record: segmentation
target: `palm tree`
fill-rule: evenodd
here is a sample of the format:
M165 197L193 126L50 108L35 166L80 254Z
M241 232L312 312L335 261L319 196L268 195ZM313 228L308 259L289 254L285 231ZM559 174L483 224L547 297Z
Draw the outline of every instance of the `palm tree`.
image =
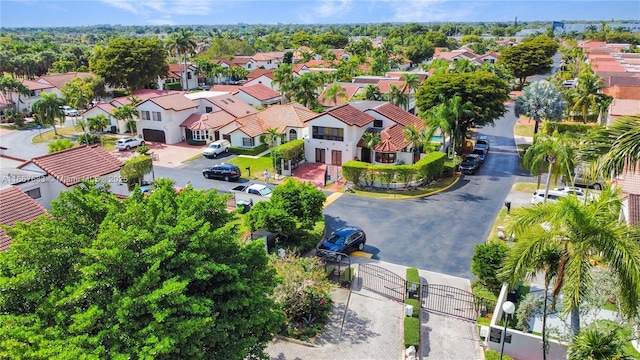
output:
M476 71L479 67L479 66L470 60L465 58L462 58L455 60L450 68L450 72L459 74L462 73L470 73Z
M587 157L596 158L600 175L608 177L614 174L621 174L626 166L631 170L635 172L637 166L640 161L640 115L635 116L621 117L607 127L596 129L586 142L584 151Z
M32 109L38 116L39 121L43 125L52 125L56 136L58 135L56 127L56 121L64 122L64 114L61 108L65 104L62 98L58 97L56 93L42 93L40 99L33 103Z
M575 339L569 348L568 355L569 360L603 360L618 359L616 360L632 359L632 357L626 355L624 347L628 339L622 339L617 329L606 329L599 327L597 323L582 331Z
M381 94L378 86L374 84L369 84L365 86L364 99L367 100L380 100L382 95Z
M280 64L274 71L274 78L272 83L279 85L279 90L282 95L283 99L283 103L286 103L291 96L291 92L293 85L295 81L295 77L293 73L292 66L291 64Z
M426 137L424 132L420 131L415 125L411 125L403 128L403 133L405 141L409 141L413 144L415 153L418 153L423 147L425 143L429 141L429 138Z
M106 128L109 123L109 121L107 117L103 114L100 114L93 117L88 118L87 121L87 125L90 131L97 133L102 131Z
M325 93L325 97L330 100L331 100L335 107L338 103L338 99L342 100L346 100L346 89L336 82L333 83L333 84L326 88Z
M136 107L135 107L134 103L130 103L120 107L114 108L113 115L117 120L125 122L129 128L129 130L133 136L134 132L136 131L135 120L138 116L138 112Z
M441 131L444 136L448 135L452 140L454 124L451 121L446 104L442 103L436 106L435 106L420 114L427 126L427 130L425 134L425 139L430 140L438 129ZM453 150L452 145L447 152L449 156Z
M377 132L373 132L367 131L363 133L362 137L363 143L363 147L364 147L375 152L375 147L381 142L381 138L379 133ZM374 157L376 156L371 156L371 161L373 162Z
M405 81L407 85L411 90L415 92L419 86L420 84L420 80L417 74L404 73L406 74L402 74L401 79Z
M78 119L76 122L75 128L84 132L85 136L84 137L86 140L88 146L89 144L89 137L87 136L89 128L87 121L83 119Z
M296 79L292 85L291 89L295 100L304 105L305 107L310 108L317 105L317 99L318 95L317 91L318 87L317 79L313 77L312 73L308 73L303 75Z
M523 158L523 166L528 169L531 173L538 175L538 188L540 185L541 167L548 162L548 174L545 186L544 202L546 202L551 181L552 174L556 180L559 174L568 174L570 170L575 167L575 147L576 139L568 134L558 134L557 132L550 136L543 133L539 133L534 136L534 144L528 148Z
M7 76L2 76L0 79L0 89L8 100L10 98L9 93L14 92L18 94L17 102L15 104L15 111L18 112L20 111L19 106L20 101L21 103L20 96L22 95L26 96L30 95L30 91L28 87L21 82L11 77Z
M386 100L395 105L402 108L407 108L409 101L408 94L405 93L397 86L391 83L389 92L385 96Z
M451 117L450 120L453 124L452 140L453 142L452 146L453 150L454 159L455 161L455 153L456 139L461 139L466 134L461 134L459 130L459 120L464 117L472 117L474 114L474 105L469 101L462 103L462 99L460 95L455 95L446 101L445 105L447 109L444 113L449 115Z
M580 306L592 284L592 270L595 265L591 258L593 254L599 254L602 263L610 268L617 274L623 313L630 317L638 314L640 302L640 233L637 229L620 222L619 217L622 206L619 192L608 188L590 202L585 202L573 195L559 198L558 201L521 208L512 211L513 220L507 230L518 238L517 251L509 251L503 274L509 279L516 279L518 275L528 273L539 264L539 260L545 249L551 248L561 248L561 257L558 263L557 278L553 287L551 308L553 312L559 293L563 292L563 310L571 313L571 326L574 337L580 332Z
M578 81L576 88L570 93L570 95L574 103L572 110L580 112L583 116L583 123L587 122L588 115L592 110L597 111L601 102L606 101L606 95L599 92L602 86L603 80L602 78L590 71L586 71L579 74Z
M168 40L168 49L173 54L182 55L184 66L181 72L181 86L183 77L184 79L184 90L188 90L188 79L186 75L187 71L187 58L190 53L194 51L197 46L197 40L193 32L185 28L180 28L178 32L172 33Z
M543 119L552 120L558 120L562 119L566 104L558 90L550 83L545 80L541 80L530 85L524 88L523 95L517 98L515 102L515 112L516 116L524 115L533 118L535 122L534 135L538 133L539 124Z

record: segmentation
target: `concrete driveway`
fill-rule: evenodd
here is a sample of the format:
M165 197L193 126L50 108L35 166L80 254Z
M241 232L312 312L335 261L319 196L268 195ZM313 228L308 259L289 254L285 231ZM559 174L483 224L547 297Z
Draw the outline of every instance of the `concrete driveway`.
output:
M169 168L173 168L183 164L184 161L200 154L206 146L196 146L190 145L185 142L169 145L163 143L153 142L145 142L145 145L151 148L150 153L152 153L154 158L154 166L160 166ZM135 155L137 150L132 149L127 151L123 151L115 150L110 153L123 161Z

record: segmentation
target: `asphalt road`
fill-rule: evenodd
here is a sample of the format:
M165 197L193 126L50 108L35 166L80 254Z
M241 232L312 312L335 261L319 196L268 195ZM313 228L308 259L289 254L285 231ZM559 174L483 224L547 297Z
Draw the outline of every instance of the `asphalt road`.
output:
M329 229L335 229L345 225L354 225L363 228L367 234L367 245L364 250L374 254L375 259L466 278L473 278L470 268L474 245L485 242L494 221L508 194L516 177L528 177L527 173L519 170L517 153L513 136L513 128L516 121L512 105L508 105L506 115L495 122L495 126L478 129L479 133L490 136L491 149L485 162L476 174L463 176L457 184L449 190L429 197L413 200L385 200L365 198L346 194L327 207L324 212Z

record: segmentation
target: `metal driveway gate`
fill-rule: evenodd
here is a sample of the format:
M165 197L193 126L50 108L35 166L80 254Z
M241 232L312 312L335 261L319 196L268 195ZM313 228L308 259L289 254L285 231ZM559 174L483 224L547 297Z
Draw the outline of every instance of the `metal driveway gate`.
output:
M486 312L492 312L496 304L495 300L486 299L475 295L471 292L465 291L455 287L444 285L439 285L423 285L421 295L421 307L424 309L458 317L472 321L476 321L479 316L486 316Z
M397 301L402 302L405 300L407 293L407 287L406 280L402 277L384 268L369 264L359 264L358 274L361 286Z

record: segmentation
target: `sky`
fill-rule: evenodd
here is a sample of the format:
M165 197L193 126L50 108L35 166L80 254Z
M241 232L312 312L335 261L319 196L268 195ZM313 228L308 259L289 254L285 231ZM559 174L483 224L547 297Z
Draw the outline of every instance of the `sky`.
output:
M55 27L105 24L114 25L218 25L243 23L248 24L334 24L357 23L409 22L513 22L516 18L520 21L576 21L581 20L594 21L631 20L640 21L640 0L609 1L583 0L528 1L520 0L477 0L473 1L451 0L284 0L277 1L233 0L9 0L0 0L0 27Z

